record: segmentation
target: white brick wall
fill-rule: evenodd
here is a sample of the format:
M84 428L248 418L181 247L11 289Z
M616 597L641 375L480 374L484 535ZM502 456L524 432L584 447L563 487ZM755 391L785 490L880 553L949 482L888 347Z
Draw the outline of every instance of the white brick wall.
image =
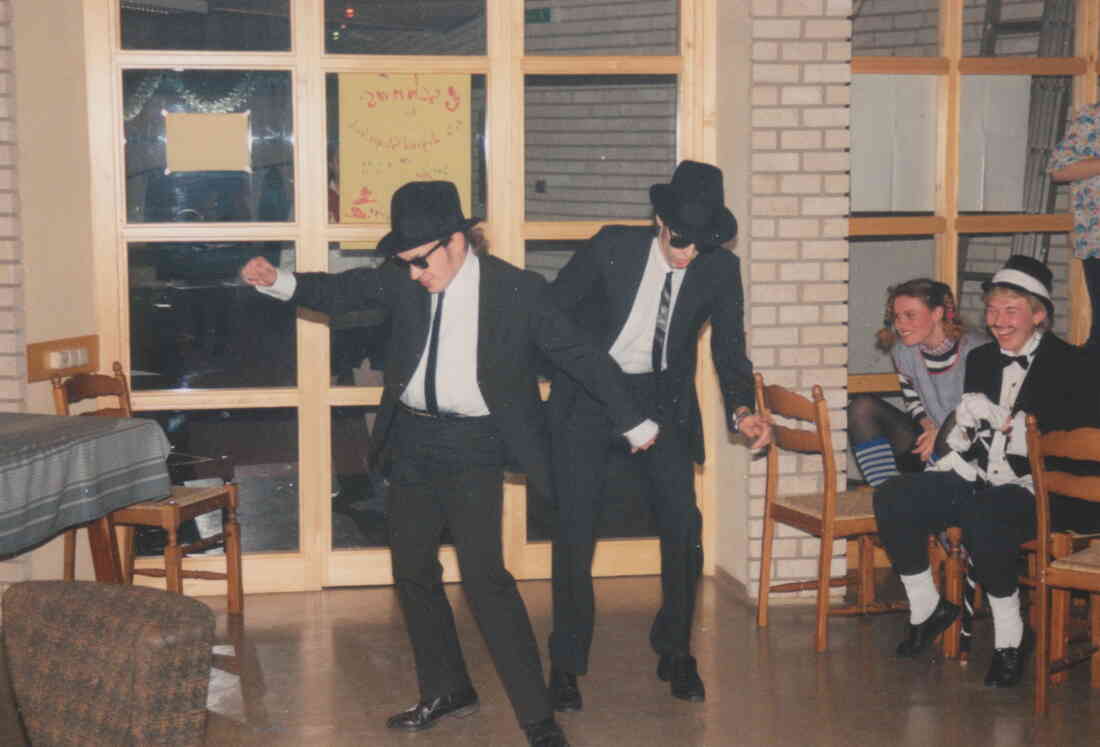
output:
M826 388L844 486L843 463L847 366L847 287L848 143L848 84L850 73L852 0L753 0L751 214L746 222L752 239L747 259L751 357L765 379L807 393L815 382ZM785 526L777 531L773 577L777 582L815 576L819 541ZM750 481L750 569L754 585L759 576L765 463L754 459ZM781 459L781 489L810 490L821 486L820 460L792 458ZM844 572L844 541L835 543L834 572Z
M22 290L22 249L19 236L18 205L15 153L14 101L15 95L12 67L11 30L11 0L0 0L0 411L22 411L25 394L25 375Z

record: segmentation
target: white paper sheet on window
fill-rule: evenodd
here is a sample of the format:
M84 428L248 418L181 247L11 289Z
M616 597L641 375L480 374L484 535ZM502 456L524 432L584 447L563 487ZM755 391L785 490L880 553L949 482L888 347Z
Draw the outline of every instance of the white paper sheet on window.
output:
M250 111L238 113L187 113L165 112L166 160L166 173L186 171L242 171L251 172L251 150Z

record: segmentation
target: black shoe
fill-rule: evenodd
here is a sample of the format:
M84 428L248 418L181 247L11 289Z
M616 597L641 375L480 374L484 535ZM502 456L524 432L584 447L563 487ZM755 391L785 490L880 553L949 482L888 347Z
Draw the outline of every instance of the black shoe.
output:
M422 702L387 719L387 728L409 731L420 731L435 726L439 719L449 716L463 718L477 712L479 708L478 696L473 687L459 692Z
M994 649L991 664L984 681L985 686L1003 688L1012 687L1018 684L1022 678L1025 663L1030 655L1034 645L1034 634L1030 629L1025 628L1021 642L1019 646Z
M701 702L705 700L705 688L697 670L696 660L691 655L677 655L663 654L660 658L657 673L659 679L670 682L670 691L673 696L680 699L693 702Z
M917 656L931 645L933 641L953 623L960 613L960 607L942 598L930 616L923 622L917 625L907 624L907 638L897 645L896 656L903 658L912 658Z
M548 687L551 704L554 710L559 712L580 711L583 707L583 702L576 675L552 666L551 669Z
M523 726L530 747L569 747L569 743L559 725L551 717L544 720Z

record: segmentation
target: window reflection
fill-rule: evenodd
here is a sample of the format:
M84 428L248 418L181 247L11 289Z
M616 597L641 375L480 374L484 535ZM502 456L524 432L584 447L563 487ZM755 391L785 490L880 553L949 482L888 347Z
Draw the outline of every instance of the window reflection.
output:
M384 546L388 543L385 502L385 482L379 473L368 470L368 455L370 444L370 432L373 427L376 407L333 407L332 412L332 449L333 453L332 474L332 544L335 549Z
M325 0L325 52L333 54L467 55L480 55L486 52L485 0L373 0L369 1Z
M168 463L174 482L230 474L240 487L239 517L242 533L242 551L248 552L296 551L299 547L298 443L298 421L296 409L288 408L260 409L165 411L137 413L141 417L155 419L164 429L174 452ZM218 525L204 526L205 519L184 531L197 532L204 537L217 532ZM148 555L156 551L156 539L147 539L137 544ZM207 459L213 459L213 473L202 471Z
M673 75L612 75L604 76L558 75L527 76L525 83L525 142L526 216L528 220L647 219L652 213L648 190L652 184L667 181L676 164L677 77Z
M132 385L135 390L163 389L292 386L296 383L295 306L266 297L238 280L238 269L252 256L263 255L278 268L294 270L294 249L290 242L131 243L128 248L129 265Z
M335 386L381 386L385 360L385 353L390 334L390 322L381 309L370 308L335 315L330 320L331 364L331 381ZM384 257L360 244L347 242L342 245L338 243L330 243L329 258L329 272L337 272L362 267L377 267L384 261Z
M131 222L261 221L282 222L293 220L293 123L290 73L274 71L195 70L127 70L123 72L123 95L126 171L127 220ZM249 138L245 144L249 170L180 170L168 173L168 144L166 136L166 113L221 114L248 112ZM170 145L175 149L200 151L210 144L180 139Z
M648 0L644 2L624 3L617 0L588 0L582 3L571 0L525 0L525 52L530 55L677 55L679 46L679 4L677 0Z
M122 49L258 51L290 51L289 0L141 0L120 0Z

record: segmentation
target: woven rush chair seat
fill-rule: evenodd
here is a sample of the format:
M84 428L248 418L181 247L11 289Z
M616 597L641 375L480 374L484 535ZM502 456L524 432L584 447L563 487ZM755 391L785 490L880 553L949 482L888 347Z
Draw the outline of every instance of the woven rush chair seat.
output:
M1091 544L1086 548L1065 557L1054 560L1050 563L1050 568L1062 570L1077 571L1096 574L1100 575L1100 544Z
M155 589L77 581L33 581L15 584L3 594L3 635L12 685L29 740L36 747L59 745L93 745L100 747L147 745L202 745L207 717L206 704L215 622L209 607L195 600Z
M873 489L868 486L862 486L853 490L836 493L836 508L835 518L839 521L868 521L870 530L874 532ZM791 509L819 519L824 515L824 498L822 493L810 493L790 496L780 496L775 499L774 506Z

